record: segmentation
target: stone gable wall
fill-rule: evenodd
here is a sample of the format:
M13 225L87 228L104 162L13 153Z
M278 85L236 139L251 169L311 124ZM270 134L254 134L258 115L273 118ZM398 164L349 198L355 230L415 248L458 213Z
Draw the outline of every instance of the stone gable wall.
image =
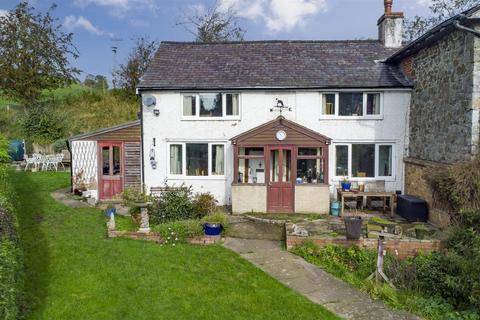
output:
M472 154L475 132L478 128L478 117L472 110L472 99L474 79L474 60L479 60L480 50L477 46L478 42L471 33L460 31L454 31L430 47L423 49L414 56L412 75L414 86L411 99L409 145L409 156L413 158L444 163L451 163L470 159ZM475 93L480 99L480 89L477 88ZM477 71L475 79L480 82L480 76ZM480 104L480 100L477 100L477 111ZM480 68L477 64L476 69ZM472 125L476 122L476 126Z

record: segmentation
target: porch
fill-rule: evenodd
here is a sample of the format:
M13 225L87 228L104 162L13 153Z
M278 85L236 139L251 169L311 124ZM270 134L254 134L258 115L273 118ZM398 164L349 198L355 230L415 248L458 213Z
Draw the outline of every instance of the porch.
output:
M237 136L231 139L234 151L232 194L232 211L237 214L247 212L288 213L329 213L330 193L328 182L328 147L331 139L314 131L279 116L278 118Z

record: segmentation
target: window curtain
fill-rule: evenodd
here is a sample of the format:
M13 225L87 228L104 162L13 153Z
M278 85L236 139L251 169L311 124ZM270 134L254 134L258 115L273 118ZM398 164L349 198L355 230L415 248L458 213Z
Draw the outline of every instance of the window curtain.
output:
M213 160L212 162L213 166L212 170L212 174L217 175L224 175L224 146L222 145L213 145L213 149L212 154Z
M232 97L232 115L239 115L239 95L237 94L233 94Z
M170 174L182 174L182 145L171 145L170 148Z

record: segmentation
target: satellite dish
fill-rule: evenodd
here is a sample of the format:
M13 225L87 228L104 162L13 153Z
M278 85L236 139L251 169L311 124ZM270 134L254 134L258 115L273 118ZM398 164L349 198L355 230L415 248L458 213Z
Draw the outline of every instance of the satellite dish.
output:
M156 104L156 98L154 96L150 95L146 95L142 97L142 102L145 107L149 107L157 105Z

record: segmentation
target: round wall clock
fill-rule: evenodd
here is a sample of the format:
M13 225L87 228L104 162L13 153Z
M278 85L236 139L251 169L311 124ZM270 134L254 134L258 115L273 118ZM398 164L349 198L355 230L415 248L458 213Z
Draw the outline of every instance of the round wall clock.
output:
M285 131L281 130L280 130L276 132L276 136L277 140L282 141L286 139L287 135Z

